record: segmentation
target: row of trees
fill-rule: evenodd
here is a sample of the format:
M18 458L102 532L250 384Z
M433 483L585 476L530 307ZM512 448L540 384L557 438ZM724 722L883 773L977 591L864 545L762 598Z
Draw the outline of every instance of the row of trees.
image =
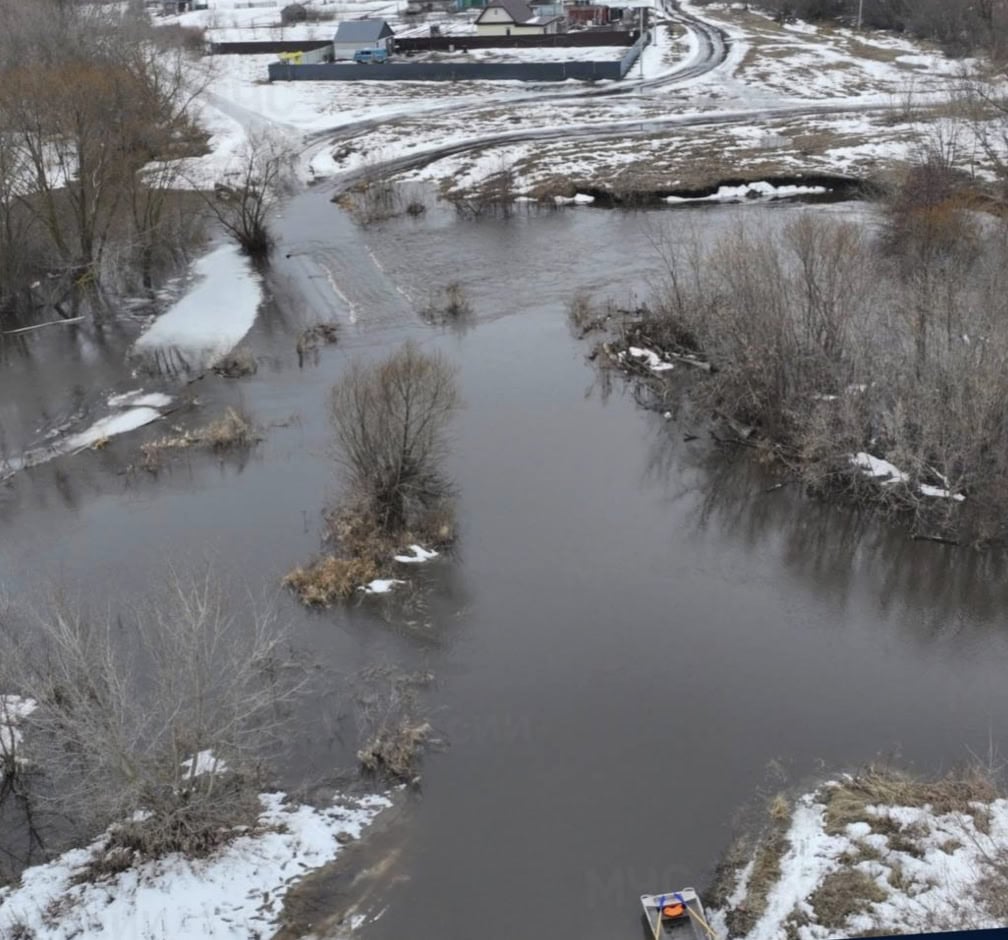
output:
M171 33L158 33L142 17L118 6L65 4L52 0L29 4L0 0L0 152L0 307L30 300L28 288L42 277L50 303L69 316L84 301L100 303L105 288L120 285L130 271L149 287L159 261L183 240L185 212L173 212L168 195L178 183L175 158L192 152L201 142L191 116L195 93L182 46Z
M939 42L956 51L987 50L1003 58L1008 52L1008 2L1004 0L761 0L753 5L762 7L782 20L793 17L809 20L839 19L854 23L860 14L864 26L871 28L894 29Z

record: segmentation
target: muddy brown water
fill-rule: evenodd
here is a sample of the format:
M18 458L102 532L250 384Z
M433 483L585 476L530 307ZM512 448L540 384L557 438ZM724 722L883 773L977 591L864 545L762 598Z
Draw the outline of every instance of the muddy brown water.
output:
M277 602L325 680L285 770L285 786L321 781L353 758L356 728L347 711L344 678L373 663L428 669L438 677L424 704L448 746L425 761L422 792L407 796L386 881L369 894L366 938L637 937L639 893L707 882L741 808L768 782L768 764L778 761L794 780L895 754L912 767L933 772L1006 739L1008 642L1005 580L995 560L915 542L844 509L821 507L787 488L769 495L754 468L683 441L681 425L640 410L621 388L604 399L564 318L565 303L578 287L628 303L646 297L657 278L656 237L697 227L708 238L744 221L771 229L800 212L861 212L853 207L728 207L678 213L580 210L500 221L460 221L444 212L359 230L317 189L296 198L284 211L269 299L245 345L259 358L259 373L240 381L206 378L188 387L201 403L180 419L196 423L228 404L244 404L268 430L264 442L242 461L186 454L155 477L121 472L152 428L14 477L0 498L0 569L8 593L34 596L52 584L71 587L91 602L139 595L171 561L211 558L228 574L258 590L319 550L319 509L337 490L329 447L325 392L352 356L378 356L410 336L456 361L466 405L455 426L451 470L458 485L461 538L457 553L419 573L427 588L425 614L410 626L393 606L369 602L323 613L306 612L281 593ZM69 348L65 370L49 370L40 353L5 383L4 415L57 413L127 379L109 354L95 370ZM426 328L415 313L437 285L461 281L477 312L470 330ZM342 341L299 369L293 341L302 326L331 316L342 323Z

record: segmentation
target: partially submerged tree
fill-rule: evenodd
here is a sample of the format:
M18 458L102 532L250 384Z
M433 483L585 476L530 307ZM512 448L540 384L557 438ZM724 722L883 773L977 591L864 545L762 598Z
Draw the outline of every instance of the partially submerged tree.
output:
M406 528L417 514L434 507L448 496L452 488L442 466L448 450L447 425L461 404L455 378L455 370L440 353L425 353L411 341L382 362L371 365L354 363L332 391L331 414L335 426L340 460L355 496L373 521L385 531L395 532Z
M293 152L289 144L276 133L264 133L248 139L225 176L228 182L218 182L213 192L206 194L206 201L211 211L224 228L236 239L243 251L253 258L262 259L268 256L272 243L269 222L270 215L289 184Z
M116 260L129 255L134 244L147 253L158 236L163 194L174 185L174 174L144 174L144 167L152 161L170 161L179 156L178 147L191 123L191 104L198 89L185 65L185 51L179 46L169 47L145 19L117 6L76 5L47 0L29 6L0 0L0 16L5 28L0 41L0 133L16 152L17 184L12 190L21 211L28 214L46 236L45 261L48 272L64 284L63 295L74 305L87 296L98 299L109 274L109 250L114 244Z

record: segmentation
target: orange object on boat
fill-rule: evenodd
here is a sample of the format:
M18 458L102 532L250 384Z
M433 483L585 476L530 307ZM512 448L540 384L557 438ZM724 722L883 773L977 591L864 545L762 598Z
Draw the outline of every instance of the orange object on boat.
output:
M663 918L674 919L682 917L686 912L684 905L676 903L678 904L667 905L662 908L662 914Z

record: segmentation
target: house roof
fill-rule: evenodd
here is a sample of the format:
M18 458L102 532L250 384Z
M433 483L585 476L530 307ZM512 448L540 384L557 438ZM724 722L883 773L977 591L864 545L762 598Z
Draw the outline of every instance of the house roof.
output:
M333 42L342 43L373 42L393 35L393 31L383 19L362 19L360 20L344 21L339 24Z
M519 24L526 23L534 18L533 12L530 6L523 0L494 0L488 3L475 22L480 23L486 10L495 7L505 10L515 24Z

